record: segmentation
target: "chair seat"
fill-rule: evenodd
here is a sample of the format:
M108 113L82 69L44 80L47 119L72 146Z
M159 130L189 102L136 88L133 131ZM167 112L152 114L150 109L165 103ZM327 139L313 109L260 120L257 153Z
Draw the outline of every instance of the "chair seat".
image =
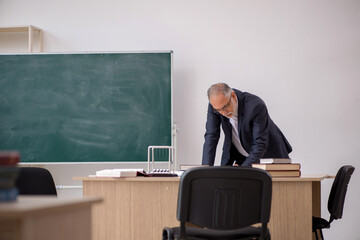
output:
M313 231L316 231L314 230L319 229L330 228L330 223L326 220L322 218L314 217L313 218Z
M232 240L255 239L259 239L261 232L261 227L256 227L250 226L237 230L229 230L225 231L219 230L208 229L189 227L186 228L186 235L190 235L185 238L187 240L227 240L231 239ZM170 232L174 234L175 239L179 239L180 227L176 227L172 228L168 228L164 229L164 234L168 234L170 230ZM268 229L267 230L265 239L270 239L270 233Z

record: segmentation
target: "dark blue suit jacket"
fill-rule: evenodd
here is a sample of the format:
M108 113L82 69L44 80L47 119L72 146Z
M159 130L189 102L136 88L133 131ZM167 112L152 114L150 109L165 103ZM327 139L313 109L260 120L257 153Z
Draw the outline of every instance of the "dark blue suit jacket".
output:
M208 109L206 126L205 141L203 148L203 152L202 165L214 165L216 149L220 135L220 125L222 126L225 136L221 161L221 165L233 165L234 161L243 166L249 166L253 163L258 163L260 158L289 158L288 153L292 152L292 147L280 130L271 119L268 113L265 103L258 97L252 94L233 89L238 99L238 119L239 127L238 131L240 136L241 143L243 147L249 155L248 157L241 155L232 144L232 126L229 119L213 111L213 107L209 104Z

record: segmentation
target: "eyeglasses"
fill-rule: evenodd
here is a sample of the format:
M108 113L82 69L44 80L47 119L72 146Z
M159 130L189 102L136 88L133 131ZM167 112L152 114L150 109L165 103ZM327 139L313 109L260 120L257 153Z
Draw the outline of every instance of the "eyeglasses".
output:
M221 108L222 109L217 109L213 108L213 111L218 114L220 114L220 112L224 112L225 111L230 107L231 103L231 100L232 96L231 94L228 102L228 103Z

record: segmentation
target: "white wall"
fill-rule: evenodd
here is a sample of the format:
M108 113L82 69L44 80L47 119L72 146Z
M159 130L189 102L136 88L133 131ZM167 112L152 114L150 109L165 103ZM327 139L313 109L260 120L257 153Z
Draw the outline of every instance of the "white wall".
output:
M358 187L360 166L358 159L360 155L360 98L357 93L360 89L360 1L354 0L272 0L184 0L180 1L160 0L102 0L53 1L39 0L26 1L14 0L0 0L0 26L31 24L44 29L44 52L174 50L174 118L180 130L178 138L178 162L200 164L207 107L206 91L211 83L226 82L232 86L258 95L264 99L274 120L288 138L294 150L291 156L295 162L302 163L302 174L319 173L335 174L342 165L351 164L357 167L350 184L345 206L343 219L333 223L331 229L324 231L326 239L360 239L360 228L356 227L359 210L360 191ZM59 166L49 166L58 185L81 185L71 180L73 175L82 176L92 173L100 167L91 165ZM0 52L26 51L27 46L21 34L0 34ZM322 185L322 215L327 218L327 200L332 180L323 180ZM81 194L80 190L59 190L60 195Z

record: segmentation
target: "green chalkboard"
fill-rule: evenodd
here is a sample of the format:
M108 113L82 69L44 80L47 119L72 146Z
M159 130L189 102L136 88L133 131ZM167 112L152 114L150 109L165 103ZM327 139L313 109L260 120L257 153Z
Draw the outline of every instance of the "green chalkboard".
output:
M149 53L101 53L67 54L36 54L0 55L0 150L20 150L22 162L102 162L147 161L147 146L152 145L164 145L168 146L172 145L171 136L172 121L171 110L171 90L172 86L171 75L171 52Z

